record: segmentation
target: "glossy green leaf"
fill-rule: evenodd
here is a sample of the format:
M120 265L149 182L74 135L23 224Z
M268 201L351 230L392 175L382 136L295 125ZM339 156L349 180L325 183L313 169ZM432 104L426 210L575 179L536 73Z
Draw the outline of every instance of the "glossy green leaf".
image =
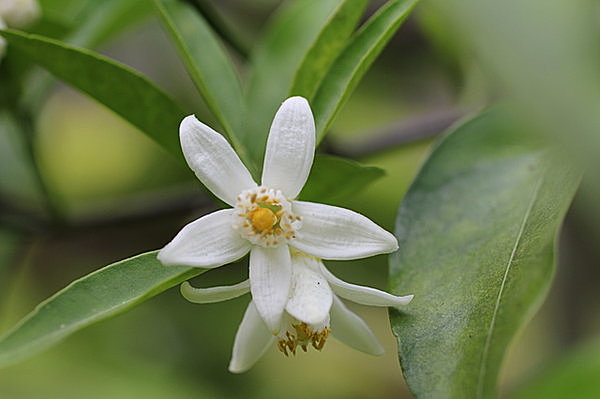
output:
M317 130L317 139L321 140L329 128L338 111L356 87L363 76L390 39L410 13L419 0L391 0L374 15L367 22L350 40L348 45L332 65L323 79L322 83L314 97L313 106Z
M333 62L345 45L349 37L355 28L369 0L346 0L339 4L337 8L332 14L317 38L305 56L295 75L292 87L290 91L290 96L295 95L303 96L308 99L312 98L326 73Z
M52 39L11 30L1 32L13 50L17 50L57 77L100 102L121 116L179 158L183 160L178 137L178 126L185 114L171 98L141 74L132 69L86 49L80 49Z
M178 1L154 0L164 26L175 44L184 62L189 74L208 105L241 157L245 159L245 150L240 144L238 137L241 127L241 119L243 115L243 98L239 78L232 62L214 33L201 15L191 5Z
M368 185L385 174L383 170L377 167L368 166L364 166L354 161L338 157L323 155L316 155L314 163L310 175L299 197L302 200L333 204L345 199L363 189Z
M319 34L343 0L298 0L286 3L275 15L266 29L262 39L254 50L251 59L251 68L246 96L246 116L244 120L245 126L242 139L256 165L261 165L270 124L278 107L288 96L295 74L304 57L318 38Z
M27 358L53 345L78 330L126 311L163 291L197 275L202 273L204 269L184 267L166 267L156 260L156 251L139 255L102 268L74 282L39 305L14 328L0 339L0 367L9 365Z
M600 398L600 383L598 379L600 375L600 339L597 338L593 341L585 344L568 354L557 359L549 366L516 392L508 397L511 399L583 399Z
M488 112L458 127L435 148L411 186L399 210L396 229L400 250L392 257L390 270L391 288L394 293L415 294L413 302L401 312L392 311L392 326L399 343L399 352L405 378L416 398L491 398L495 396L497 376L506 348L517 330L530 318L547 292L554 273L555 244L558 230L579 182L579 172L557 160L551 152L528 138L528 131L507 112L497 110Z

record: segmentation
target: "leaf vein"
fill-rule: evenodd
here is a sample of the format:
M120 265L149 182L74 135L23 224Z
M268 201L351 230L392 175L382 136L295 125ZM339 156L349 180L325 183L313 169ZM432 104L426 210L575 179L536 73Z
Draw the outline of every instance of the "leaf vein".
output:
M483 398L484 379L486 372L486 365L490 350L491 340L496 323L496 320L505 286L517 251L528 220L539 193L540 189L545 177L545 173L543 173L537 183L534 189L529 203L522 221L509 258L507 263L495 304L494 309L488 330L482 354L478 379L477 384L477 398Z

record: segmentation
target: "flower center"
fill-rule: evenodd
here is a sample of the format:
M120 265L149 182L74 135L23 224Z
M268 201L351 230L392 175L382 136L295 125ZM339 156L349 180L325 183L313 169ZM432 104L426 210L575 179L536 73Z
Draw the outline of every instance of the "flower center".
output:
M260 232L271 229L278 221L277 216L268 208L259 207L250 212L249 219L254 230Z
M297 324L291 324L291 327L293 327L294 331L287 330L284 335L279 338L277 345L278 349L287 357L290 353L295 355L297 347L301 347L304 352L306 352L309 344L318 351L321 351L324 346L330 332L330 327L325 327L319 331L315 330L306 323L301 322Z
M275 247L294 239L297 231L301 225L301 218L292 213L291 202L285 198L281 191L262 187L246 190L237 197L235 218L233 228L239 231L242 236L254 244L266 247Z

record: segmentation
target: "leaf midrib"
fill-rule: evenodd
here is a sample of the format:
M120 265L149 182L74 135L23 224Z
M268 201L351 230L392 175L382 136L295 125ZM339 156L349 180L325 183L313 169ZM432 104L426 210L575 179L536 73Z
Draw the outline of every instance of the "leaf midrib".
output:
M497 296L491 321L488 330L482 354L477 383L477 392L476 397L480 399L483 397L484 382L486 371L486 365L489 354L490 345L496 322L496 319L506 284L515 256L520 244L526 226L536 201L538 197L539 191L545 178L545 173L542 173L534 189L529 203L521 223L509 258L505 270L499 291Z

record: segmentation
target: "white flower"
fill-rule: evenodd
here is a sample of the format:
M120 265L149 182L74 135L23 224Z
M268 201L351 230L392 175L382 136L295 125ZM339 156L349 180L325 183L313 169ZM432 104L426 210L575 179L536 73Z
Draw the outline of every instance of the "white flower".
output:
M292 97L285 101L275 115L268 138L262 176L262 185L258 186L224 137L190 115L183 120L180 127L180 138L184 155L189 165L203 184L219 198L233 207L207 215L185 226L170 243L159 252L158 258L164 265L184 265L208 268L213 268L235 261L250 252L249 271L249 284L255 308L273 334L279 334L282 320L292 287L292 264L289 247L322 259L340 260L360 258L395 251L398 247L396 238L364 216L344 208L295 200L306 181L313 161L315 146L315 130L313 117L307 101L300 97Z
M329 272L320 260L295 250L291 250L292 268L292 288L286 304L279 334L273 335L268 329L259 314L254 301L250 302L236 335L229 371L239 373L248 370L264 353L269 346L276 342L277 348L286 355L295 353L298 348L306 351L309 345L318 350L322 349L330 333L336 338L351 347L370 354L379 355L383 354L383 349L365 322L346 307L337 295L361 304L376 306L396 306L409 304L414 295L399 297L372 288L346 283ZM181 285L181 291L185 298L196 303L210 303L235 298L248 292L250 284L248 280L236 285L201 289L191 287L187 282Z
M13 28L23 28L35 21L40 16L40 9L36 0L0 0L0 29ZM6 42L4 38L0 36L0 59L4 56L6 48Z
M34 22L40 16L40 9L36 0L0 0L0 17L7 26L13 28L23 28Z

